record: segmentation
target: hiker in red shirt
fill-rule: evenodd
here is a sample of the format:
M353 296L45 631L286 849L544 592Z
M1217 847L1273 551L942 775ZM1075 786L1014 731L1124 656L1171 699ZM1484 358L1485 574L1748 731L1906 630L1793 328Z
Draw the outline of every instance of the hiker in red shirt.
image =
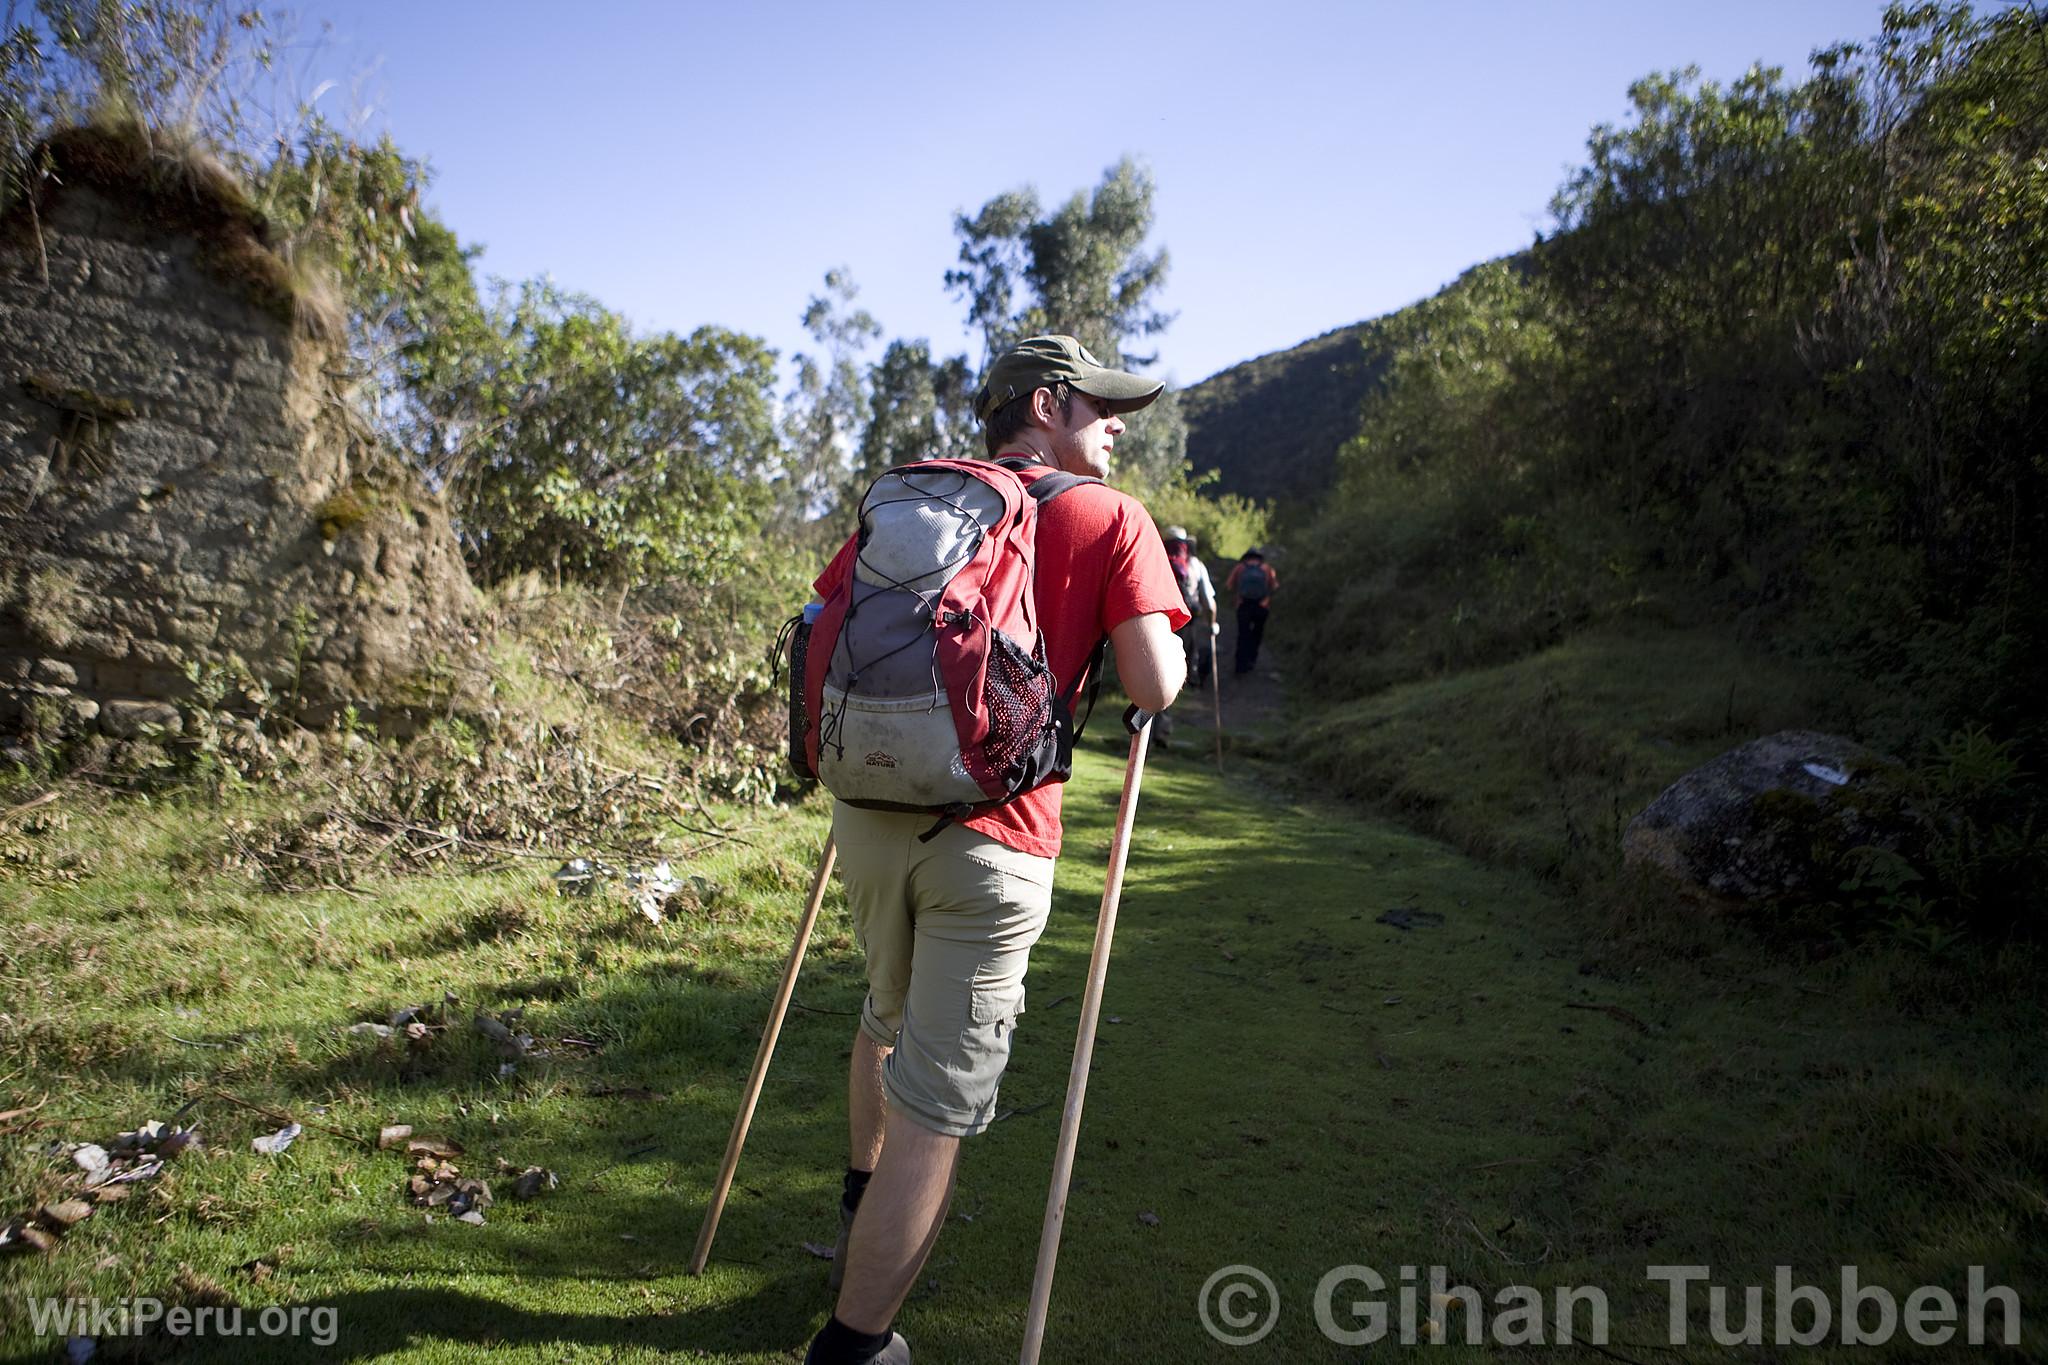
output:
M833 827L850 916L866 956L869 991L854 1042L849 1082L850 1147L832 1281L839 1291L834 1315L809 1345L807 1365L908 1365L910 1347L890 1326L944 1224L961 1140L988 1127L1024 997L1024 970L1050 910L1054 859L1061 849L1061 786L1054 782L935 830L930 813L866 809L835 801ZM1039 507L1032 595L1056 687L1063 694L1082 676L1105 635L1114 646L1119 678L1134 703L1155 715L1169 706L1185 678L1182 647L1174 632L1190 619L1154 524L1139 502L1099 482L1070 489ZM1040 336L1022 341L995 361L976 400L988 456L1032 460L1018 475L1028 483L1054 470L1106 478L1123 415L1151 404L1161 384L1103 366L1070 336ZM851 572L857 547L850 541L815 584L822 600Z
M1227 577L1225 587L1236 594L1237 633L1235 673L1241 675L1251 672L1256 662L1269 612L1270 599L1277 586L1277 574L1265 561L1261 552L1255 547L1246 551Z

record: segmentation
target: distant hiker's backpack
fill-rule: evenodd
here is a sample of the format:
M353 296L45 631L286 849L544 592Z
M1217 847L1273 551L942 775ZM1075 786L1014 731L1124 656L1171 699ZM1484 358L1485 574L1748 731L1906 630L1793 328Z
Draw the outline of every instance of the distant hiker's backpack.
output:
M1191 616L1201 614L1202 607L1198 585L1191 563L1191 556L1183 548L1178 555L1169 550L1168 561L1174 575L1184 605Z
M1258 561L1244 561L1239 572L1237 590L1241 597L1249 601L1262 602L1271 594L1271 577L1264 565Z
M1036 527L1042 504L1091 479L1053 470L1027 484L1011 467L978 460L932 460L893 468L876 479L861 502L856 555L843 581L805 623L791 621L791 761L800 774L817 778L839 798L857 806L962 816L1070 775L1074 686L1060 693L1048 666L1033 595Z

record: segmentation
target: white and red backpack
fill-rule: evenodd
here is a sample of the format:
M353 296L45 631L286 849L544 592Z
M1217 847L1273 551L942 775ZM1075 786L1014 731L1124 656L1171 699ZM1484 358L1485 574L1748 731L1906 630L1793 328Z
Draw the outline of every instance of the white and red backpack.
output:
M895 467L878 476L862 499L852 568L805 624L791 623L791 764L851 805L959 818L1071 774L1072 705L1079 678L1062 691L1049 668L1034 601L1035 535L1041 506L1091 479L1055 470L1026 483L1011 466L982 460L936 459Z

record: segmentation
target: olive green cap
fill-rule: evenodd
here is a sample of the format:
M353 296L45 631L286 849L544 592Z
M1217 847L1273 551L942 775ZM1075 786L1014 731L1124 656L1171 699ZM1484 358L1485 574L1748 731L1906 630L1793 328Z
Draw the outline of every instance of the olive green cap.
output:
M1163 392L1163 383L1103 366L1076 338L1064 335L1042 335L1022 340L994 361L975 400L976 417L985 421L1006 402L1063 381L1077 391L1108 403L1113 413L1127 413L1146 407Z

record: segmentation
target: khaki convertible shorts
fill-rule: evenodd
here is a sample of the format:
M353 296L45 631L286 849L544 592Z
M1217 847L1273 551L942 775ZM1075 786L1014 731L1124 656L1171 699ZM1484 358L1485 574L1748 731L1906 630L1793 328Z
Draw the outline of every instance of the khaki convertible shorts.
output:
M1043 932L1050 909L1054 860L1025 854L956 823L926 843L918 839L935 822L931 814L871 811L835 802L833 830L853 927L866 956L869 990L860 1027L875 1043L892 1048L882 1079L890 1104L936 1132L965 1137L985 1130L993 1118L999 1081L1008 1061L1016 1018L1023 1011L1024 977L1030 950Z

